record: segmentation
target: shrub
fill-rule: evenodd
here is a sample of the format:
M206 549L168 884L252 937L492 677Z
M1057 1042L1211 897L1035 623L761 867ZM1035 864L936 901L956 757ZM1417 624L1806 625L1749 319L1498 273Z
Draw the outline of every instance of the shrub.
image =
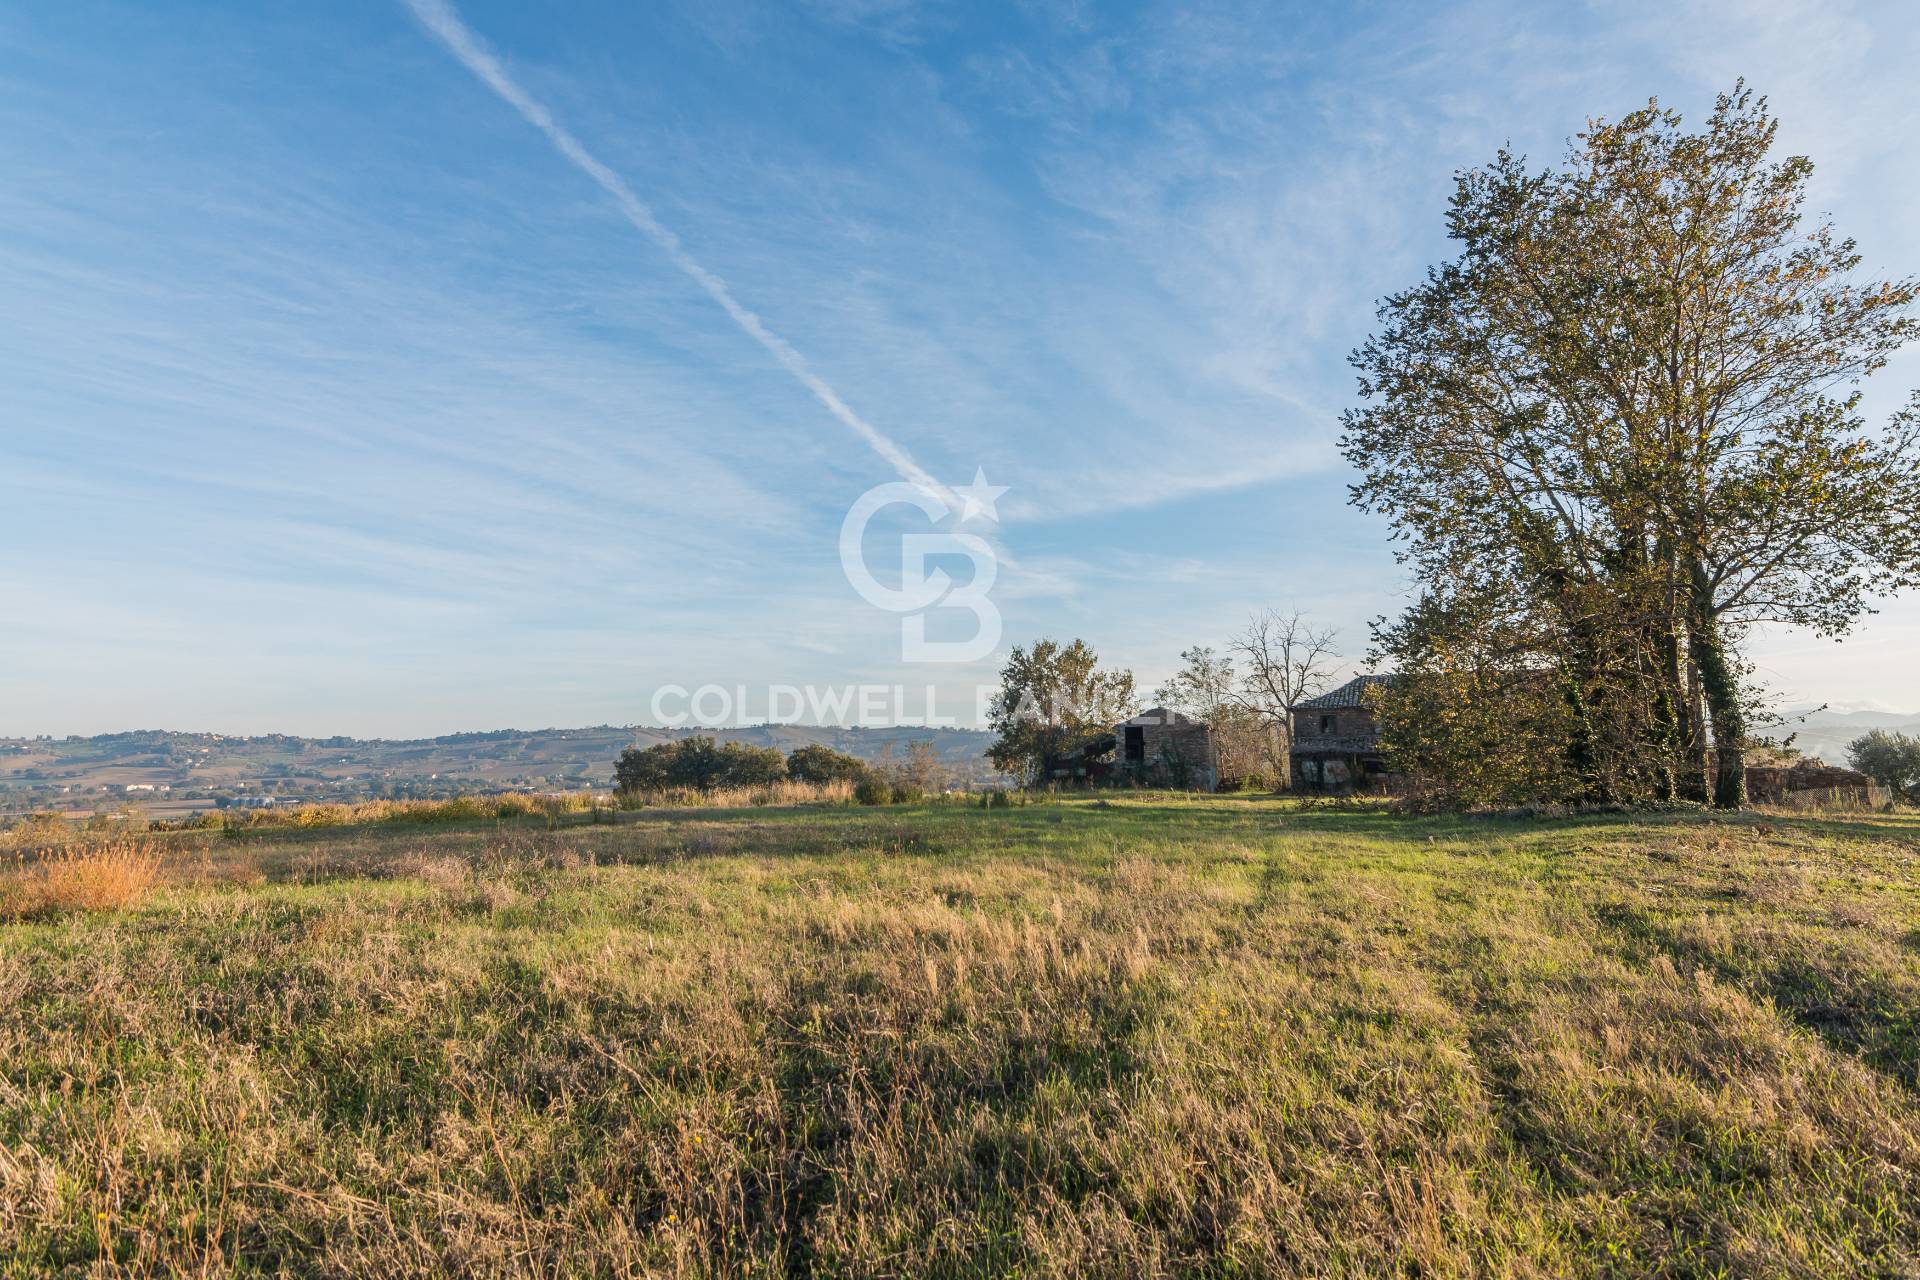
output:
M910 781L898 781L893 784L891 790L891 799L893 804L916 804L924 801L925 793L919 785Z
M876 770L898 786L906 786L921 794L943 789L951 780L951 773L940 760L930 741L915 741L907 744L904 759L891 759L891 751Z
M216 825L230 832L255 829L304 828L327 828L373 824L424 824L544 816L551 819L567 814L597 811L598 799L588 793L560 796L534 796L517 793L505 793L489 796L461 796L440 800L372 800L355 803L311 804L271 809L243 810L230 809L193 821L192 826Z
M776 748L755 746L739 743L726 743L721 747L722 769L717 785L731 787L761 787L776 786L789 780L786 757Z
M876 777L869 776L859 781L855 786L854 798L857 803L864 806L886 805L892 802L894 790L888 783Z
M73 911L117 910L139 902L150 891L158 872L160 857L157 847L144 842L128 840L50 854L0 888L0 914L29 917Z
M85 828L89 833L146 833L150 828L150 823L143 810L132 805L113 812L98 812L86 821Z
M554 810L542 798L516 793L508 793L491 798L491 802L494 818L503 819L538 815L551 816Z
M0 828L0 849L34 850L64 845L74 841L80 835L77 826L58 813L34 813Z
M475 797L457 797L435 804L401 807L392 816L393 820L424 822L455 821L480 819L495 816L492 804Z

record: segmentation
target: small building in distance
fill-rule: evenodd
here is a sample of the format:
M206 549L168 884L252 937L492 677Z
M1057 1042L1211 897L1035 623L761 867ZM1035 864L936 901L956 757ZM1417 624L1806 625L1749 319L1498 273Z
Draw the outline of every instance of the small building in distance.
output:
M1379 695L1391 686L1394 677L1387 675L1362 675L1328 692L1302 702L1295 710L1291 761L1292 785L1300 791L1342 794L1356 791L1385 790L1388 781L1374 706Z
M1061 760L1051 775L1056 782L1152 787L1209 791L1240 783L1250 772L1244 762L1252 756L1277 762L1283 745L1278 728L1264 722L1228 727L1217 732L1204 720L1170 708L1154 707L1114 726L1111 732Z
M1220 780L1218 752L1207 722L1171 709L1158 707L1143 712L1114 727L1112 772L1116 781L1178 789L1211 791L1218 788Z
M1207 723L1174 710L1158 707L1142 712L1119 724L1109 733L1064 756L1052 773L1054 781L1072 784L1136 785L1211 790L1219 785L1216 754Z
M216 807L246 810L271 809L280 807L280 802L277 796L258 794L246 796L235 797L223 804L216 800Z

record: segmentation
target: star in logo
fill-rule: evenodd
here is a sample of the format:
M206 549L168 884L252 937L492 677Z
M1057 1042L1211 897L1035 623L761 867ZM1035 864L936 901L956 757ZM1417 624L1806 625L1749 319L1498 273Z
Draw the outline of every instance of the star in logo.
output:
M981 516L994 523L998 523L996 500L1011 487L989 485L984 475L983 469L977 468L975 477L970 485L954 488L953 493L961 499L962 507L960 519L963 524Z

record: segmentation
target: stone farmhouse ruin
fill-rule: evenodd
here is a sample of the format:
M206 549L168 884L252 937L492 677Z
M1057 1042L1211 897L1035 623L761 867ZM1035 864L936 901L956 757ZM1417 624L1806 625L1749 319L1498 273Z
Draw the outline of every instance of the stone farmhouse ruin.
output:
M1388 777L1380 745L1380 731L1374 708L1375 699L1392 684L1392 676L1362 675L1328 692L1303 702L1295 710L1294 740L1291 747L1291 781L1295 790L1336 793L1387 789Z
M1276 726L1252 726L1223 736L1200 719L1170 708L1154 707L1112 727L1112 733L1062 761L1053 776L1060 781L1148 786L1192 790L1215 790L1238 781L1249 759L1263 754L1276 761L1284 755L1284 736Z

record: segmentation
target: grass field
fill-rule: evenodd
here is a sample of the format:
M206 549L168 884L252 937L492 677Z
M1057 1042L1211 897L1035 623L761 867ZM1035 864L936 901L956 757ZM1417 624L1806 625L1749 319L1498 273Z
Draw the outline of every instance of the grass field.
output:
M0 1274L1131 1276L1914 1275L1920 1262L1920 827L1915 816L1470 820L1148 795L1025 806L644 811L592 826L559 821L171 835L152 894L125 910L16 917L0 931Z

